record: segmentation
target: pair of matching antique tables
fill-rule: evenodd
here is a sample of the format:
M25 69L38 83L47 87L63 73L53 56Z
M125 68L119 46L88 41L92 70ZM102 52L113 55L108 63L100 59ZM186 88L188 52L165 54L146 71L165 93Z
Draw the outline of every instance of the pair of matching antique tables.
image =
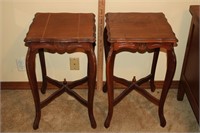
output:
M95 15L91 13L37 13L35 16L24 41L26 46L29 48L26 56L26 63L27 73L35 105L36 112L33 127L35 129L39 128L39 123L41 116L41 110L53 100L65 92L77 99L81 104L87 107L90 121L92 129L97 127L93 112L93 104L96 81L96 57L94 51L96 39L95 28ZM141 94L153 103L158 106L158 112L160 120L160 125L163 127L167 124L163 113L164 103L174 75L176 66L176 59L174 51L174 48L177 44L177 40L168 22L163 13L106 13L106 26L104 32L104 43L106 63L106 83L104 86L103 90L108 92L108 114L104 124L105 127L108 128L113 114L113 108L127 95L133 90L135 90ZM47 76L44 52L57 53L61 54L68 53L81 52L87 54L88 64L87 75L81 79L72 82L68 82L65 80L61 82ZM138 52L142 53L149 52L153 52L154 54L151 72L149 75L137 81L136 80L130 81L114 76L113 69L114 71L114 63L116 54L124 51L128 51L133 53ZM160 99L154 97L144 89L139 86L145 82L149 82L151 87L151 91L155 90L154 80L157 61L158 59L159 52L161 48L166 49L167 59L167 68L166 75ZM35 59L38 52L42 71L42 83L41 92L44 94L47 88L47 82L51 83L59 88L45 100L41 102L39 94L35 69ZM86 82L88 85L88 96L87 100L83 98L74 91L73 88ZM113 82L115 81L128 87L120 95L114 99L114 93Z

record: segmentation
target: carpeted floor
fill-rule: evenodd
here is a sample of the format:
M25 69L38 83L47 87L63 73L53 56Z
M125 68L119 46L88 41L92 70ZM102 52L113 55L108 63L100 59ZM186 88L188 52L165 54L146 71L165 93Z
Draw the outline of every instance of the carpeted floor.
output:
M39 127L39 129L35 130L32 129L32 125L34 118L35 113L32 95L30 90L1 90L1 132L198 132L199 128L198 124L193 114L192 110L186 97L185 97L183 101L176 101L177 89L171 89L168 94L167 99L165 105L164 112L167 122L167 124L163 129L160 125L157 111L158 107L151 103L142 96L135 91L130 94L123 100L114 108L114 112L110 127L108 129L104 128L103 124L107 114L107 94L99 91L95 91L94 112L97 124L97 128L93 130L90 126L87 109L74 99L65 93L59 97L51 103L46 107L42 109L42 115ZM88 96L87 95L87 90L85 89L79 90L76 91L84 97ZM159 97L161 90L157 89L153 94L154 96ZM40 99L43 99L55 90L48 90L47 93ZM115 95L117 95L123 90L115 90Z

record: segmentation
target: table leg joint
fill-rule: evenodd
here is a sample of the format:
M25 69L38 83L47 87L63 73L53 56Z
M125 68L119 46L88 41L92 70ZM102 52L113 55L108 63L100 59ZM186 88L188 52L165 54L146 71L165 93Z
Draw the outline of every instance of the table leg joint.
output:
M159 105L159 100L153 96L148 92L144 89L140 87L140 85L146 82L150 79L151 79L152 75L151 74L135 82L132 82L130 86L129 84L128 88L127 88L118 96L114 99L113 104L115 106L117 104L126 96L133 90L135 89L135 90L146 98L150 101L156 105ZM128 82L130 85L130 82L127 81L125 79L121 80L121 78L114 77L116 78L114 79L118 79L118 81L123 81L123 83L125 83L124 81L126 81L126 86L127 85L128 85Z
M46 99L40 103L41 108L45 107L46 106L52 101L56 98L58 97L65 92L69 94L69 95L74 97L76 99L83 105L87 107L88 106L88 102L80 96L75 92L71 90L72 88L70 87L74 87L78 85L76 84L83 83L86 81L87 81L87 77L85 77L79 80L73 82L69 85L68 85L66 80L62 83L47 76L46 79L47 77L47 81L61 89L60 89L56 91L52 94Z

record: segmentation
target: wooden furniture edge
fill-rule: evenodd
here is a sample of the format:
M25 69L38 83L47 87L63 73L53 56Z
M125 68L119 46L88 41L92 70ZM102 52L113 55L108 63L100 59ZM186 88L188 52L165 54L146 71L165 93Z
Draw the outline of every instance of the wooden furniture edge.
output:
M1 86L0 89L3 90L25 90L30 89L29 82L27 81L2 81L4 82L0 82ZM164 83L164 81L155 81L155 85L157 89L161 89ZM175 80L172 83L170 88L173 89L177 89L179 84L179 81ZM121 89L125 88L124 86L118 83L115 83L114 86L114 88ZM87 83L83 84L77 87L77 89L85 89L87 88L87 84L85 84ZM150 87L148 83L145 83L142 85L141 86L146 89L150 89ZM58 88L54 86L48 83L48 89L55 89ZM42 84L42 82L38 82L38 88L40 88Z

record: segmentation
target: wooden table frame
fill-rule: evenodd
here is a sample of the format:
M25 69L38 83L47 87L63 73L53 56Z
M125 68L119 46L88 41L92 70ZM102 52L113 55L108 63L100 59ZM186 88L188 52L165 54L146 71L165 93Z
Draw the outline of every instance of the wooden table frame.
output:
M97 127L93 112L93 107L94 93L96 85L96 57L94 52L95 42L95 38L93 33L95 28L94 23L94 14L85 14L53 13L37 13L29 30L25 39L25 44L28 48L26 59L26 66L27 74L34 101L36 113L35 111L35 119L33 124L33 128L36 129L39 127L39 123L41 116L41 110L56 98L65 92L73 97L88 109L88 113L92 129ZM70 53L81 52L87 55L88 62L87 75L81 79L68 83L65 78L63 82L58 81L47 76L44 52L63 54ZM36 71L35 73L36 65L35 60L38 53L40 61L42 74L42 83L41 92L45 94L47 87L47 81L60 89L57 90L46 99L42 101L40 99L38 87L37 82ZM74 91L72 89L81 84L88 82L88 96L86 100L79 95ZM72 26L76 26L81 25L81 22L85 24L85 22L89 23L89 31L86 32L86 37L84 38L86 28L82 27L83 35L79 28L74 28L78 30L76 31L67 32L66 30ZM78 36L73 38L74 32L79 32ZM55 31L57 31L64 33L59 36ZM41 30L45 24L48 29ZM70 24L63 23L66 19ZM57 30L56 28L58 24L60 26ZM51 30L55 32L47 32L50 29ZM63 27L67 28L64 31L62 27ZM50 16L53 17L50 22ZM70 17L73 20L69 22ZM78 23L78 24L75 24L74 21ZM71 35L73 37L67 37ZM44 24L41 24L42 21ZM77 22L76 20L80 20ZM42 34L38 34L41 32ZM82 17L82 19L79 18Z
M149 39L145 40L146 39L142 40L138 39L137 42L130 40L126 42L126 39L123 40L123 37L119 37L119 40L111 36L112 32L107 29L111 27L111 23L113 24L114 22L114 28L118 27L121 30L118 24L118 26L112 17L111 20L106 22L110 22L107 26L104 31L104 43L106 63L106 83L103 90L108 93L108 114L104 124L104 125L107 129L110 125L113 113L113 108L126 96L133 90L135 90L145 97L146 98L153 103L158 106L158 112L160 120L160 124L163 128L166 124L166 122L163 111L164 105L166 98L168 92L175 72L176 66L176 56L174 52L174 47L177 40L176 41L176 38L171 39L174 41L168 41L172 38L166 41L161 40L157 41ZM149 75L136 81L134 77L131 83L130 81L129 81L119 77L114 76L114 64L115 58L117 54L124 51L133 53L137 52L141 53L150 52L154 52L153 60L152 65L151 71ZM143 88L139 86L148 81L149 81L152 93L154 91L155 91L154 79L157 62L159 54L161 48L166 49L167 59L167 69L160 99L158 99L153 96ZM124 85L128 87L120 94L115 98L114 97L114 81ZM123 22L123 18L119 20L115 20L118 21ZM113 16L117 16L118 14L113 13ZM135 19L137 17L131 17ZM117 30L114 30L116 34ZM109 19L107 15L107 20ZM128 36L128 33L125 35ZM173 33L172 31L172 35L173 37ZM130 23L130 21L127 22Z

